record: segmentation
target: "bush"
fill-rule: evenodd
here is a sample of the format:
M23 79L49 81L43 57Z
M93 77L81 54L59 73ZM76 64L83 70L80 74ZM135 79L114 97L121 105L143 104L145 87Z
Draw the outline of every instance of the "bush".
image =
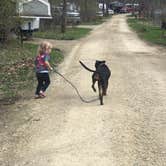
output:
M36 81L35 73L34 68L34 60L36 55L37 45L25 43L23 49L17 42L13 41L8 43L1 48L0 57L1 55L0 74L0 101L7 102L13 102L20 97L24 97L22 94L28 90L28 91L32 91L33 88L34 90L34 84ZM62 54L59 50L55 49L54 48L51 54L51 61L50 63L55 67L63 58Z
M141 38L149 42L162 45L166 45L166 41L164 37L162 37L162 33L163 33L160 27L155 26L151 24L144 20L144 21L132 18L129 18L128 21L129 26L133 28L138 34Z

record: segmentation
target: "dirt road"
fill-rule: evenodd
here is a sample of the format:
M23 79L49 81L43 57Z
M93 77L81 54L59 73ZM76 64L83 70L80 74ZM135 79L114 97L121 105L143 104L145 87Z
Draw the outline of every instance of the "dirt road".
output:
M0 126L2 130L0 134L1 141L0 162L0 166L166 166L166 66L166 49L155 46L151 46L140 40L135 33L131 31L127 25L125 15L117 15L102 25L95 27L91 34L87 37L77 42L62 64L59 67L59 71L72 81L79 89L81 94L87 99L91 99L97 96L91 89L91 74L80 66L77 60L82 60L89 67L94 68L94 63L96 59L105 59L112 72L108 94L104 99L104 106L100 106L98 101L87 104L80 101L75 92L62 78L55 74L52 77L52 83L47 92L47 98L40 100L36 100L32 99L23 103L18 103L12 111L2 114Z

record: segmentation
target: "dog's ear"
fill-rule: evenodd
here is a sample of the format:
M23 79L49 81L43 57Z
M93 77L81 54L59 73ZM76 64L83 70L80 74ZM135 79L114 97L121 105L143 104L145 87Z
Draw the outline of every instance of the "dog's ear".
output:
M100 64L103 64L104 62L104 65L106 61L104 60L102 61L96 60L95 65L96 69Z
M96 64L105 63L107 61L103 60L101 61L97 60L96 59Z
M97 68L99 66L100 62L101 61L96 60L95 64L95 68Z

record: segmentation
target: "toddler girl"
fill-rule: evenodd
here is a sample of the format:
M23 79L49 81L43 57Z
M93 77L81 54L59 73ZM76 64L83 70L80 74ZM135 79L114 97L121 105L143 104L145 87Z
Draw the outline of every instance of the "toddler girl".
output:
M35 94L35 98L42 98L46 97L45 93L44 93L48 87L50 83L49 70L53 70L49 62L50 60L50 55L52 47L52 45L48 42L43 42L39 45L38 49L37 54L36 60L35 58L35 62L36 78L37 76L38 83Z

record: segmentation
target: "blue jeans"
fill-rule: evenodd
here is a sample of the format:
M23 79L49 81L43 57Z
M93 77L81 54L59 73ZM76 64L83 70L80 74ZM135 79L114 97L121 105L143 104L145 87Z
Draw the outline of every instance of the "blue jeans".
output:
M41 91L45 92L48 87L50 83L50 78L48 73L36 73L37 81L38 79L38 84L36 89L36 93L34 94L39 95L40 91Z

